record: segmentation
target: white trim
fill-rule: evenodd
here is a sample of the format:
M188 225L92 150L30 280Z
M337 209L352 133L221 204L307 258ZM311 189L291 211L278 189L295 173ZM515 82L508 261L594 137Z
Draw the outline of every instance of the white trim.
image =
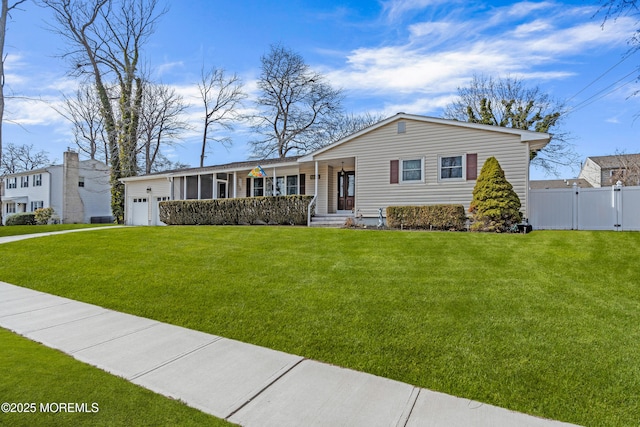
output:
M412 158L406 157L408 158L403 158L399 159L399 163L398 172L399 176L398 183L401 184L416 184L425 182L425 157L410 157ZM420 171L421 175L419 180L404 180L404 161L415 161L420 159Z
M438 182L446 183L447 182L457 182L466 181L466 154L444 154L442 155L438 155L437 174ZM441 172L442 168L442 158L452 158L455 157L461 157L461 169L462 175L461 177L447 178L442 178Z

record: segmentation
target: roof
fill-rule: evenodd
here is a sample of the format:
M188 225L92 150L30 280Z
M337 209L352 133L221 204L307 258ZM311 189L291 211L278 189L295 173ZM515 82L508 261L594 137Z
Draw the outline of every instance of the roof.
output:
M52 169L61 168L65 165L62 164L52 164L47 166L29 170L6 174L1 178L13 177L17 177L42 173L50 172ZM105 163L98 160L92 159L88 159L84 160L79 160L79 165L82 170L82 166L88 164L98 164L105 167L106 169L110 168Z
M636 164L640 164L640 154L618 154L620 155L598 156L591 156L587 158L591 160L602 168L606 169L617 168L629 163Z
M216 172L228 171L231 172L241 170L251 169L257 166L279 166L296 165L298 160L302 156L292 156L292 157L242 161L202 167L192 167L159 172L136 176L121 178L120 181L133 181L146 179L152 177L161 177L184 176L197 173Z
M580 178L574 178L570 179L565 179L543 180L535 180L529 181L529 189L552 189L571 188L575 182L579 188L591 188L592 186L587 180Z
M300 158L299 162L312 161L315 156L347 142L360 136L399 120L411 120L474 129L486 131L511 134L520 136L522 142L527 142L531 143L531 149L538 150L543 149L552 137L547 133L536 132L511 128L473 123L449 119L444 119L403 113L399 113L375 124L350 135L336 142L307 155Z

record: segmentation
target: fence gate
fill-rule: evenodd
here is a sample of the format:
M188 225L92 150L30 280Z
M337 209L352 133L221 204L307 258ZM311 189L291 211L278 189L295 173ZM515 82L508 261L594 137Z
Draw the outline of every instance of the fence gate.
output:
M530 215L529 221L534 229L614 230L619 231L640 230L640 187L627 187L617 186L598 188L580 188L575 185L571 188L555 189L538 189L529 191Z

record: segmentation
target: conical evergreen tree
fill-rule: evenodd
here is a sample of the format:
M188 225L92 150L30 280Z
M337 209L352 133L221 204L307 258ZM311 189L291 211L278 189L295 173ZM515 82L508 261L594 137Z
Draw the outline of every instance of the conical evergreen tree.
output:
M473 191L473 197L470 207L472 217L471 231L485 231L500 232L509 231L513 225L521 222L522 216L520 211L521 203L511 184L507 180L498 160L494 157L490 157L485 161Z

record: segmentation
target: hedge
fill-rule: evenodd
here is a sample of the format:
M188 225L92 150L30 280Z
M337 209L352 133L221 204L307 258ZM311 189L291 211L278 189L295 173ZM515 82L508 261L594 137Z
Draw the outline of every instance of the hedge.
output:
M421 229L462 231L466 229L467 216L463 205L429 205L425 206L390 206L386 208L387 220L387 224L389 228L398 228Z
M255 224L284 225L307 225L307 208L313 197L301 195L286 196L203 200L184 200L160 202L160 220L169 225L232 225Z
M20 213L12 214L7 217L5 225L9 226L18 225L36 225L36 220L34 212L30 212L26 213Z

